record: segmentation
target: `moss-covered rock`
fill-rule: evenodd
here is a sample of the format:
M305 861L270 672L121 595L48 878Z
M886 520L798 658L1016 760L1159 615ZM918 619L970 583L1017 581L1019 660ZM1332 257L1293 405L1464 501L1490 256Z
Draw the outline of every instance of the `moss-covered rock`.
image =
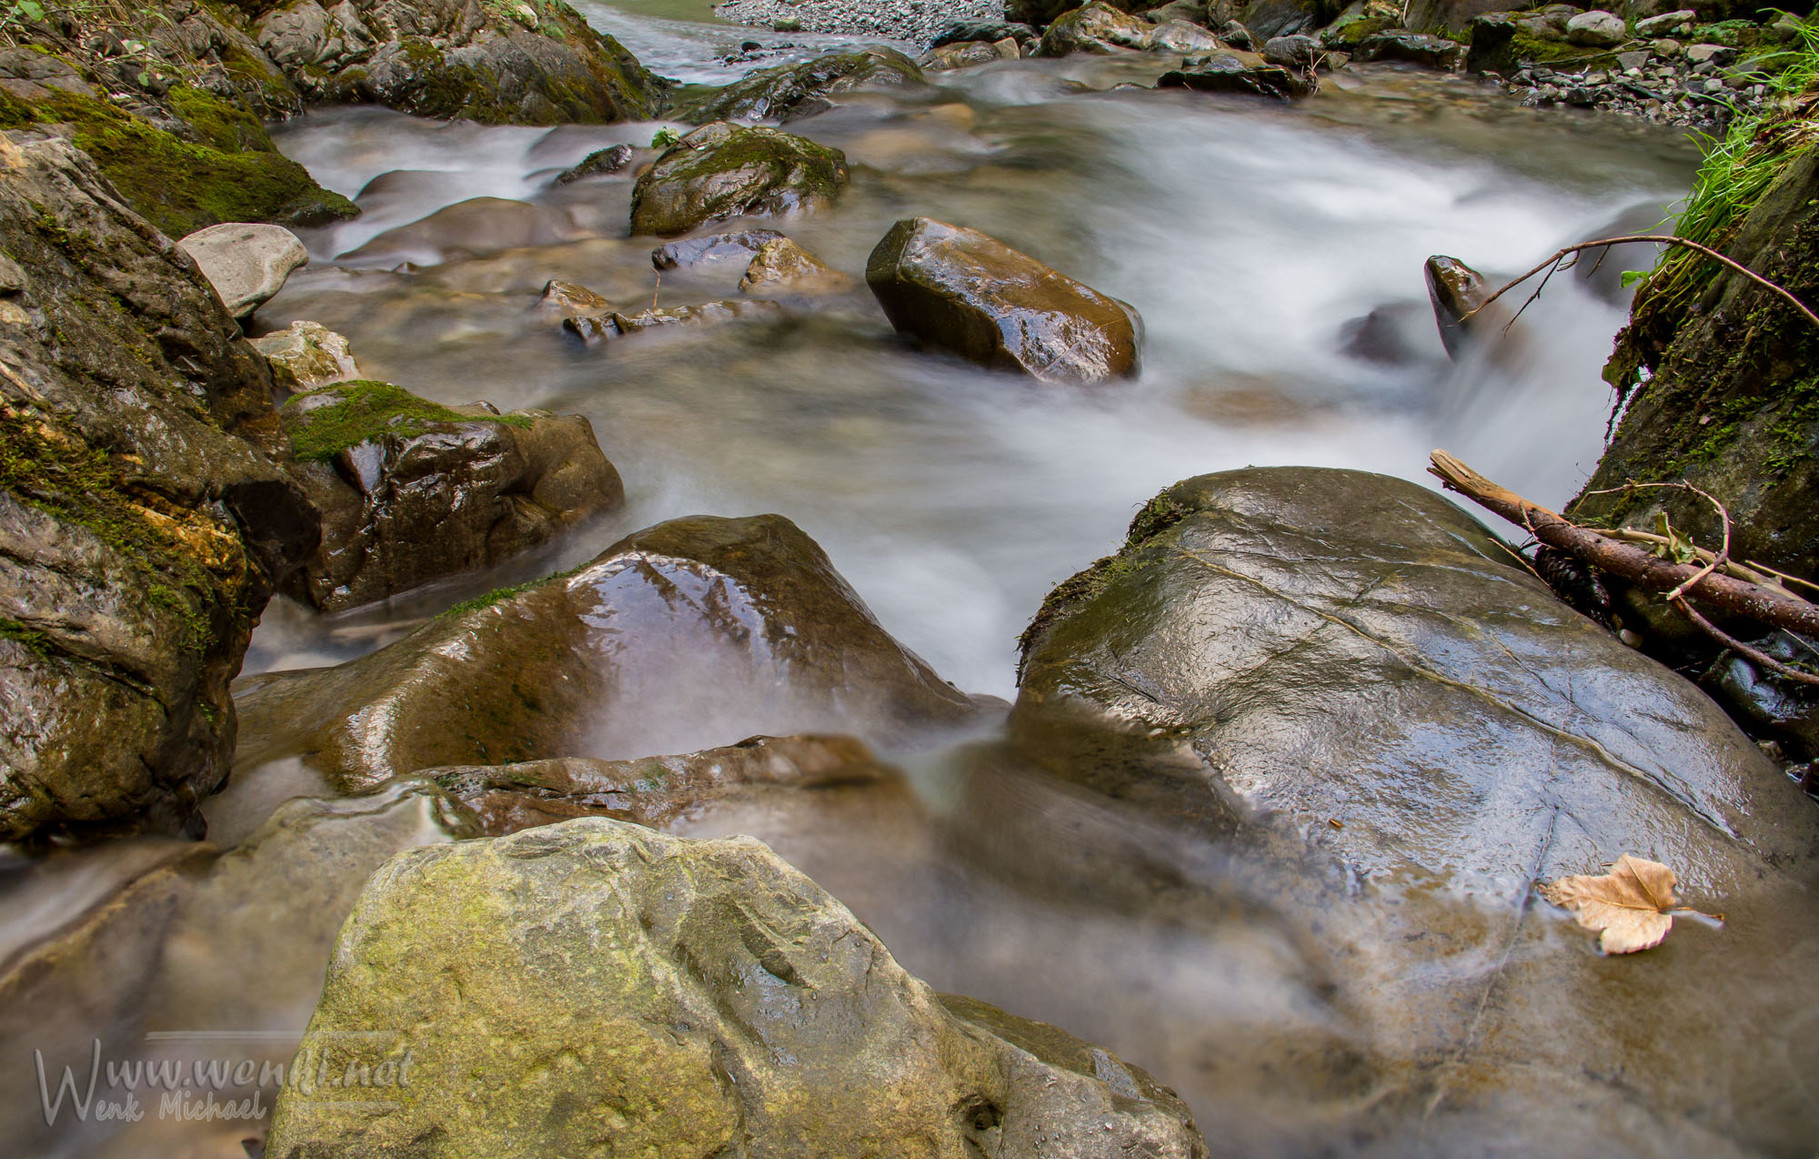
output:
M366 1082L280 1094L267 1150L278 1156L574 1154L591 1149L626 1155L958 1156L1201 1159L1209 1153L1182 1102L1142 1071L1059 1031L961 999L950 1004L900 967L873 934L836 900L753 838L691 842L613 820L586 818L498 839L405 852L377 873L347 922L302 1049L330 1049L366 1074Z
M11 370L0 383L0 597L0 686L0 837L15 839L49 828L135 821L170 830L192 818L197 802L226 778L236 727L227 685L238 670L251 627L272 589L314 547L318 515L283 469L290 455L272 407L272 376L187 257L118 201L89 159L60 140L16 145L0 139L0 247L7 269L0 288L0 355Z
M426 400L388 383L358 380L336 383L291 398L280 412L301 461L297 475L324 516L322 543L294 580L293 593L329 612L372 602L441 578L502 562L624 502L622 483L585 418L534 411L498 415L481 403L458 411Z
M0 92L0 124L64 137L92 156L101 170L137 212L173 238L222 222L257 221L304 226L355 216L359 210L345 198L320 187L302 166L279 154L257 118L225 98L178 85L166 97L183 118L167 128L131 114L104 99L59 90L47 91L29 103Z
M630 211L633 234L676 235L708 222L744 215L777 215L808 211L831 203L850 178L846 158L840 150L769 128L716 122L693 131L661 155L636 182Z
M727 86L680 92L673 97L669 115L697 123L734 119L787 121L830 108L829 97L863 87L900 87L922 83L922 72L915 62L893 49L873 48L854 52L831 53L800 64L788 64L756 71Z
M1615 56L1612 52L1575 45L1566 39L1563 30L1564 22L1551 20L1552 12L1545 10L1539 13L1499 12L1479 16L1472 20L1465 69L1474 73L1492 71L1509 77L1526 65L1545 65L1558 68L1585 69L1607 69L1616 65Z

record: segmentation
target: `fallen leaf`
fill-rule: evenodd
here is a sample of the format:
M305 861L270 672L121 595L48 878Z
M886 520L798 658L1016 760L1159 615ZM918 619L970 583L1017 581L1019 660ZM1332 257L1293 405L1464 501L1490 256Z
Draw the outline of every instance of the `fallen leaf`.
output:
M1673 926L1672 912L1679 903L1674 894L1675 872L1661 863L1624 854L1607 874L1571 876L1539 887L1542 894L1549 902L1575 912L1579 925L1600 932L1600 949L1608 954L1626 954L1658 946Z

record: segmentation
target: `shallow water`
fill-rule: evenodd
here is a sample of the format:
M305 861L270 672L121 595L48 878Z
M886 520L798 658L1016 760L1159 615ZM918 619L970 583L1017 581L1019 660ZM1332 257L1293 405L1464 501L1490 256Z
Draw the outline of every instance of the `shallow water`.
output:
M1594 465L1612 398L1598 374L1625 310L1563 275L1530 307L1505 355L1454 365L1439 347L1421 276L1428 254L1455 255L1497 280L1626 213L1662 212L1686 187L1698 154L1675 132L1570 113L1526 111L1473 81L1386 68L1357 70L1298 107L1114 88L1155 74L1152 61L1011 62L943 77L927 91L863 94L789 129L845 149L855 178L835 208L782 226L831 265L854 275L893 220L918 213L977 227L1138 308L1148 331L1140 380L1091 390L1041 386L907 348L863 291L785 320L580 347L531 308L549 277L580 281L624 306L675 305L735 294L736 264L655 277L648 240L625 237L631 172L552 189L559 170L610 143L648 144L659 123L541 129L436 124L374 109L316 113L275 133L282 149L367 210L361 219L308 234L313 260L259 316L264 327L310 318L348 336L363 371L447 404L474 401L586 414L628 486L624 511L512 566L330 618L278 600L255 635L247 673L334 663L371 651L467 595L579 563L627 532L676 515L783 512L816 538L890 631L967 692L1014 696L1015 639L1050 586L1116 546L1137 507L1178 478L1252 463L1359 467L1418 480L1436 446L1542 503L1564 501ZM1154 838L1068 794L1003 776L968 779L966 751L897 752L907 787L731 808L692 820L691 833L755 832L843 898L918 975L1102 1041L1182 1090L1211 1136L1240 1154L1344 1153L1364 1101L1341 1058L1370 1035L1333 1002L1300 938L1242 898L1210 846L1177 850L1219 905L1217 920L1043 891L1004 868L1020 849L1103 839L1107 855ZM261 853L272 838L239 854L243 885L215 863L171 936L109 934L124 950L82 974L142 968L159 981L140 996L86 980L35 1028L68 1052L95 1034L184 1025L244 1036L219 1051L283 1058L313 999L324 943L364 862ZM720 82L754 65L724 62L747 39L796 60L836 41L688 22L706 12L696 0L629 0L581 7L658 72L693 83ZM43 930L179 854L150 842L11 867L4 898L10 928ZM209 807L214 840L231 844L257 829L286 796L324 794L322 779L295 761L245 777ZM34 1137L58 1154L142 1154L231 1156L244 1130L166 1126L156 1135L108 1130ZM1381 308L1405 351L1393 365L1346 354L1348 327ZM436 835L418 804L383 822L394 846ZM710 720L666 732L677 749L732 742ZM312 896L324 901L287 935L269 899ZM1006 836L992 817L1041 818Z

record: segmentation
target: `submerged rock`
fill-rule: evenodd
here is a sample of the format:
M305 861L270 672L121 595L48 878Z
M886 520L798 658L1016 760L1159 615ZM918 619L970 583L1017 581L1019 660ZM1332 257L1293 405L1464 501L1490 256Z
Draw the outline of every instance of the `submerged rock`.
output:
M733 745L688 754L613 761L582 758L562 758L497 766L476 766L431 770L425 772L472 812L482 833L493 837L584 816L603 816L660 829L720 798L764 788L813 788L892 780L898 774L878 762L865 744L847 736L752 737Z
M1020 371L1043 381L1089 383L1136 376L1143 328L1134 308L1078 282L980 232L922 217L899 221L870 254L865 279L896 329L984 366Z
M584 286L558 279L553 279L546 283L536 309L542 313L564 319L589 314L607 313L612 310L612 303L600 294Z
M631 222L633 234L675 235L712 221L750 214L776 215L807 211L830 204L849 180L845 155L839 150L772 129L718 122L695 130L666 152L640 177L633 191Z
M298 320L287 328L252 340L253 347L268 359L284 387L293 391L310 389L336 382L359 378L359 372L346 338L313 321Z
M281 226L245 223L225 223L200 230L183 237L177 245L193 259L232 316L244 319L282 289L291 271L308 263L308 253L297 236Z
M894 49L870 48L859 51L831 53L800 64L789 64L758 70L727 86L697 94L679 94L672 107L672 115L697 123L738 119L787 121L831 108L827 97L865 87L899 87L922 83L921 70L913 60Z
M243 681L241 767L295 753L351 791L367 790L391 777L435 767L516 762L579 755L686 751L741 736L833 729L891 736L919 726L956 724L973 716L974 705L884 631L816 544L785 518L772 515L729 520L703 516L669 521L623 539L577 571L522 588L506 589L449 611L391 646L335 668L273 674Z
M273 410L271 366L240 337L240 328L183 252L124 207L87 157L58 140L17 145L0 139L0 351L10 371L0 379L0 689L0 841L56 827L134 821L168 832L194 820L195 805L226 778L236 725L227 685L239 668L252 625L274 587L314 548L317 514L283 467L290 456Z
M573 315L564 320L564 328L589 344L657 329L672 327L704 327L744 320L764 320L782 316L783 306L771 300L729 299L687 306L649 309L628 313L614 311Z
M562 1155L609 1140L614 1154L909 1154L1188 1159L1208 1152L1183 1103L1142 1071L1060 1032L964 999L942 999L908 973L847 909L753 838L695 842L604 819L583 819L499 839L405 853L378 873L350 916L303 1048L331 1048L394 1078L407 1057L415 1061L409 1083L393 1082L379 1103L368 1088L281 1094L267 1150L273 1154L390 1154L426 1137L450 1154L490 1154L513 1148ZM525 1058L560 1060L527 1071Z
M352 381L297 395L280 412L298 450L298 476L323 514L323 540L294 583L295 594L320 609L334 611L370 603L434 580L499 563L598 513L613 510L623 502L623 485L585 418L534 411L500 415L482 403L460 411L434 404L387 383Z
M1187 88L1195 91L1252 95L1285 101L1310 95L1315 88L1304 71L1264 63L1262 58L1253 54L1229 51L1210 55L1188 63L1186 68L1165 73L1157 80L1158 88Z
M1424 275L1440 335L1448 355L1456 360L1465 356L1475 344L1504 344L1513 332L1514 315L1500 301L1485 305L1491 291L1477 271L1454 258L1434 254L1424 265Z
M751 229L701 237L666 243L653 249L651 256L653 267L658 270L683 268L735 258L748 263L764 246L786 236L776 231L764 229Z
M631 163L634 150L628 144L618 144L591 153L580 162L559 174L553 181L553 186L563 186L585 178L619 172Z
M762 293L800 295L821 295L847 292L854 287L853 279L829 267L789 238L781 237L764 242L749 262L739 284L741 293Z

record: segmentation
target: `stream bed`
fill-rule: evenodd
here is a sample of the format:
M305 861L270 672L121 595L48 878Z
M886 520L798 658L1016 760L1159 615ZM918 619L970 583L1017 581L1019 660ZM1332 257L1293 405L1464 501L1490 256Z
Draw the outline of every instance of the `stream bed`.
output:
M1159 489L1184 477L1249 465L1349 466L1424 482L1428 451L1441 446L1523 495L1557 506L1595 466L1613 397L1598 375L1627 308L1614 271L1553 278L1499 358L1447 359L1425 296L1422 261L1446 253L1500 281L1569 243L1665 217L1689 185L1699 150L1678 131L1569 111L1528 109L1473 79L1373 65L1332 76L1317 98L1292 106L1142 89L1159 69L1147 59L1009 61L933 77L927 88L856 93L787 129L845 150L854 180L831 211L774 224L860 286L812 313L582 346L533 307L549 278L579 282L623 306L677 305L733 295L735 263L655 275L649 238L625 237L633 172L553 187L558 172L612 143L647 148L663 122L541 129L433 123L374 108L318 112L273 130L282 150L365 210L359 219L303 234L312 259L257 316L262 329L309 318L347 336L363 373L438 401L585 414L627 485L623 510L507 567L332 617L275 599L253 639L245 674L337 664L379 648L460 599L578 565L626 533L678 515L784 513L818 542L888 631L966 693L1015 697L1018 636L1052 586L1116 547L1134 513ZM1219 1155L1569 1154L1606 1101L1554 1118L1556 1087L1517 1085L1463 1119L1378 1099L1369 1019L1347 1021L1296 930L1264 918L1210 845L1181 854L1228 901L1214 918L1042 889L1002 866L1060 833L1113 854L1144 833L1107 834L1104 816L1013 774L976 774L992 730L879 744L902 780L696 814L678 832L758 835L853 909L915 975L1103 1044L1182 1092ZM77 926L30 1008L7 1013L5 1130L33 1155L234 1157L262 1125L172 1121L42 1125L37 1077L16 1064L41 1048L51 1082L99 1036L108 1058L286 1060L313 1008L331 938L366 874L394 850L447 837L433 804L403 787L338 801L302 762L247 769L207 808L213 842L238 849L211 863L180 842L130 841L10 866L0 888L12 956ZM909 348L862 287L866 255L895 220L919 214L978 228L1137 308L1147 331L1140 379L1091 389L1040 385ZM702 4L577 5L660 75L705 84L851 42L711 24ZM1797 1093L1764 1093L1789 1105L1738 1109L1750 1096L1689 1078L1689 1127L1628 1107L1615 1154L1732 1146L1729 1122L1750 1120L1736 1153L1791 1153L1812 1122ZM621 758L731 744L767 722L687 697L579 755ZM1819 1074L1819 1012L1809 1011L1788 1056L1760 1062L1780 1075ZM1718 997L1687 995L1683 1022L1725 1017ZM1671 1057L1675 1042L1650 1041L1636 1057Z

